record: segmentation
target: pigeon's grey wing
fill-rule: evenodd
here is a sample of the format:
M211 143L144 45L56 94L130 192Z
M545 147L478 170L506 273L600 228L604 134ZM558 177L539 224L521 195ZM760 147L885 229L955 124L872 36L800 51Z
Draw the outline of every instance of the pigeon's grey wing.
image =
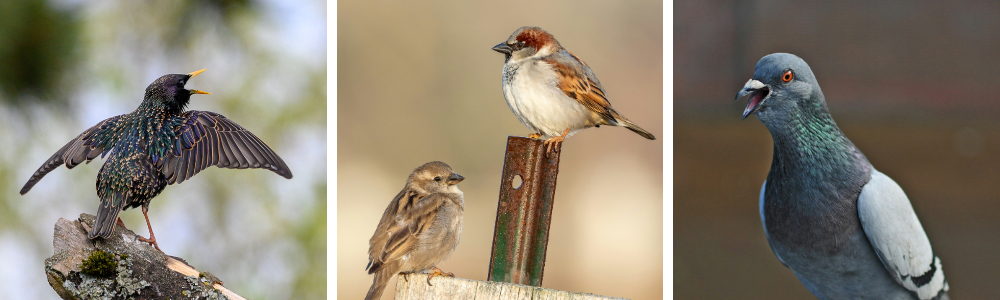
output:
M770 247L771 247L772 251L782 264L787 268L787 265L778 253L774 249L773 245L771 242L769 234L767 230L766 220L764 208L765 198L765 192L767 184L766 179L762 186L759 197L759 210L764 231Z
M160 171L166 178L169 184L180 183L210 166L234 169L259 168L268 169L286 178L292 178L291 172L280 157L271 149L252 133L222 115L205 111L187 111L179 116L180 124L174 128L173 151L156 161Z
M920 299L930 299L938 295L942 290L947 291L947 287L940 261L934 254L929 241L906 195L899 185L886 175L873 169L871 180L863 186L858 201L859 218L864 231L878 256L885 267L897 282L918 295Z
M118 131L119 121L125 115L119 115L102 121L85 131L69 142L55 153L39 167L23 187L20 192L22 195L26 193L39 181L47 174L61 165L65 165L67 168L71 169L83 162L89 162L98 156L102 156L112 149L114 143L118 138Z

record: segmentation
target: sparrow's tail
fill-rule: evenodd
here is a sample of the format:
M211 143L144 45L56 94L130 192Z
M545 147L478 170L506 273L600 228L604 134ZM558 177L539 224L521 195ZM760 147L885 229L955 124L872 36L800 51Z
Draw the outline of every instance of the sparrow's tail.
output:
M649 140L656 140L655 136L632 122L616 111L612 109L610 111L611 115L615 118L614 122L619 123L616 125L625 127L630 130Z
M385 289L387 284L398 272L387 268L383 268L380 272L376 272L374 276L373 283L368 292L364 300L378 300L381 296Z

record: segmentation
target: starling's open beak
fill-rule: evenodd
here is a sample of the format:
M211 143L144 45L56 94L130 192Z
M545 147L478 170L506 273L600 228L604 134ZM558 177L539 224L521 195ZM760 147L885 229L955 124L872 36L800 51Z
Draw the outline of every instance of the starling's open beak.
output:
M512 48L505 43L500 43L492 48L492 50L502 53L507 54L511 54L512 52Z
M757 111L762 103L767 99L770 93L770 89L763 83L757 80L750 79L738 93L736 99L738 101L747 97L747 105L742 115L741 119L745 119L749 115Z
M453 185L457 184L463 180L464 180L464 177L456 173L452 173L448 179L448 181L447 181L449 185Z
M197 71L196 71L186 74L189 75L191 77L197 76L199 74L207 70L208 69L202 69Z
M192 89L188 91L192 94L206 94L210 95L211 93L203 91ZM202 69L197 71L196 71L186 74L189 75L190 77L194 77L203 72L207 70L208 69Z

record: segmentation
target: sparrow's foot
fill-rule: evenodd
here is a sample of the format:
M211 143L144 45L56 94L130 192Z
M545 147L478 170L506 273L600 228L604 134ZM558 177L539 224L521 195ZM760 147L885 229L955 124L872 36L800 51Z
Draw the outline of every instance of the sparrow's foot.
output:
M551 155L555 154L557 146L561 146L561 143L564 141L570 130L566 129L562 135L553 137L545 140L542 144L546 146L547 154Z
M401 272L398 274L400 278L401 278L406 282L408 282L408 277L406 276L410 273L405 273Z
M529 138L538 139L543 136L541 133L533 133L528 136Z
M445 276L454 277L454 274L450 272L444 272L438 268L436 267L432 267L431 270L433 271L428 277L427 281L428 285L433 286L430 282L430 281L432 277L441 275Z

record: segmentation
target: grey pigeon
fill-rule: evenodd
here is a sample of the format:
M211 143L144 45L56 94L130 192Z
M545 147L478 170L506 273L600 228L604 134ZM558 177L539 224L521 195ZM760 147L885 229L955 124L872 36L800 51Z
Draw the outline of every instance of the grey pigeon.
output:
M742 118L754 113L771 133L774 142L773 163L759 195L761 217L767 239L777 258L794 273L807 289L820 299L948 299L948 285L945 280L940 259L934 255L931 245L906 195L897 183L873 167L862 152L844 135L831 117L816 78L804 60L792 54L776 53L764 57L757 63L754 77L738 92L737 99L749 99Z

